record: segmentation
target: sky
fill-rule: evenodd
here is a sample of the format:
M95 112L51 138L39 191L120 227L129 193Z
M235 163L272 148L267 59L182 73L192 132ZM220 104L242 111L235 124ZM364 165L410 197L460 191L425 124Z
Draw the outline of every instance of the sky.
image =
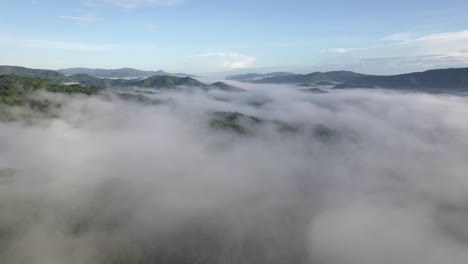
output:
M286 71L302 73L332 70L351 70L363 73L382 74L391 74L447 67L468 67L468 0L409 0L375 1L330 0L326 1L304 0L287 1L281 0L95 0L18 0L12 1L0 0L0 64L52 69L75 67L106 68L131 67L146 70L162 69L171 72L232 74L230 73Z

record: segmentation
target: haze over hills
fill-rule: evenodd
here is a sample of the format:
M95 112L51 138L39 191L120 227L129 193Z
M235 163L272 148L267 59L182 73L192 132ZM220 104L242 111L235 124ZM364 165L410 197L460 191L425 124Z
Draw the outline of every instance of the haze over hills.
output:
M57 71L52 70L38 69L33 69L24 67L16 66L7 66L3 65L5 66L0 66L0 74L14 74L24 76L37 77L45 79L60 81L64 81L67 79L65 75Z
M69 68L65 69L61 69L57 71L66 75L86 74L94 77L101 78L120 78L124 79L133 78L146 78L157 75L160 76L166 75L170 76L183 77L197 77L189 74L181 73L168 73L162 70L154 71L147 71L139 70L131 68L109 69L102 69L80 68Z
M326 82L331 84L336 83L340 83L356 79L356 78L364 76L363 74L356 73L348 71L332 71L330 72L315 72L308 74L279 73L259 74L254 73L229 76L225 79L232 80L241 81L241 82L270 84L289 84L294 83L298 84L303 83L309 83Z
M336 85L335 88L387 88L405 90L441 91L468 91L468 68L450 68L448 69L439 69L405 74L386 76L381 76L367 75Z
M244 82L251 82L257 80L259 80L272 77L285 76L294 75L294 73L286 72L275 72L271 73L262 74L254 73L249 73L243 74L231 75L226 77L227 80L232 80Z
M186 87L193 87L207 90L208 89L216 89L228 91L243 91L243 89L227 84L220 82L216 82L212 84L206 84L190 77L180 77L164 75L157 75L144 79L102 79L83 74L79 74L77 75L69 76L71 82L75 81L83 85L88 86L113 87L131 87L154 88L158 89L165 88L174 88L183 86Z
M468 264L468 26L468 0L316 1L240 0L236 1L196 0L2 0L0 10L0 264Z
M304 264L333 263L341 264L388 263L387 247L392 247L398 257L395 263L439 264L452 257L450 264L464 264L468 256L466 249L467 231L466 153L468 128L463 121L468 111L468 96L447 95L405 92L364 89L320 89L310 85L284 84L278 85L248 84L245 92L233 92L232 86L221 82L206 84L190 77L154 76L144 79L103 79L83 74L68 76L52 71L9 67L0 76L0 157L0 246L0 263L61 263L82 264L137 263L188 264L195 263L218 264L242 263L269 264L300 263ZM405 75L405 81L411 76L419 76L418 84L442 83L452 87L466 79L466 69L448 69ZM431 243L415 257L407 257L408 248L426 243L428 236ZM408 236L395 236L392 228L410 230ZM381 250L383 258L377 258L369 248ZM337 79L346 75L341 73L327 76ZM365 257L355 257L355 250Z
M298 84L301 86L332 86L335 88L386 88L406 90L427 91L468 91L468 68L450 68L446 69L439 69L396 75L385 76L361 74L348 71L315 72L308 74L298 74L274 76L272 78L270 74L246 74L229 76L225 79L249 83L268 84Z
M230 80L256 84L291 84L309 87L327 86L340 89L349 88L387 88L404 90L427 91L431 92L438 91L468 91L468 68L450 68L446 69L440 69L396 75L384 76L362 74L348 71L315 72L308 74L294 74L283 72L260 74L253 73L228 76L225 79ZM142 74L157 73L151 77L135 79L129 78L101 78L82 73L71 75L67 75L58 71L11 66L0 66L0 74L14 74L24 76L36 77L63 83L78 83L85 86L112 87L131 87L172 88L178 86L189 86L207 89L216 89L238 91L243 89L221 82L217 82L210 85L199 81L191 77L181 77L170 75L161 75L164 71L152 72L145 72L128 68L119 70L103 70L108 75L117 77L119 73ZM96 74L100 70L93 72Z
M243 91L243 89L230 85L221 82L217 82L212 84L206 84L191 77L180 77L169 75L156 75L143 79L128 79L100 78L84 74L66 75L57 71L49 70L35 69L13 66L0 66L0 75L5 74L12 74L22 76L34 77L66 84L80 84L89 87L135 87L154 88L158 89L163 88L174 88L180 86L195 87L203 89L215 89L229 91Z

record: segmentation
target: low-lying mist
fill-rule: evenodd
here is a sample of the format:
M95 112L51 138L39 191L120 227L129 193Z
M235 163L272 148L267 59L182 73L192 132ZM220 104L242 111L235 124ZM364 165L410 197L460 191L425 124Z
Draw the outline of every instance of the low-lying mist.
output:
M321 94L307 93L293 88L249 85L247 92L199 92L135 90L130 92L154 99L153 103L125 100L106 92L98 96L70 96L42 93L35 94L59 106L42 115L17 108L8 109L10 114L28 118L0 124L0 263L91 263L223 263L400 264L464 264L468 259L468 122L468 98L462 96L403 93L380 90L344 90ZM240 112L264 121L246 125L248 134L209 126L215 112ZM277 124L292 124L301 130L279 129ZM317 133L316 127L326 131Z

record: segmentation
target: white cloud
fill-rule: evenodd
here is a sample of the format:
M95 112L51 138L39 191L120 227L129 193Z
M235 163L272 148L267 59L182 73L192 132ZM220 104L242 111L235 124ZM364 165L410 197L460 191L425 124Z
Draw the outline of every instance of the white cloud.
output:
M383 73L388 70L391 73L420 70L445 67L459 67L468 66L468 54L465 52L468 48L468 30L464 31L433 34L412 38L407 34L397 34L382 39L382 41L387 41L387 43L372 46L357 48L341 48L329 49L322 51L323 57L323 61L330 64L340 64L352 68L358 67L360 71L374 72L377 70Z
M11 44L16 46L34 48L52 49L57 50L83 51L108 51L113 50L121 46L118 45L108 44L102 44L79 42L74 42L53 40L30 38L5 37L0 39L1 41L7 44Z
M339 54L343 54L348 52L354 49L347 48L349 49L341 48L334 48L332 49L326 49L321 51L321 53L328 53Z
M221 66L225 69L241 69L250 67L256 60L256 59L257 58L246 55L234 53L213 52L211 53L207 53L190 56L193 58L213 58L217 60L217 61L221 61Z
M423 264L466 264L468 232L467 214L468 186L466 155L468 147L468 123L463 122L468 114L468 97L405 93L375 90L337 90L321 95L305 93L292 86L249 85L250 91L242 93L207 93L173 89L144 95L166 103L155 105L119 100L110 93L99 96L74 96L40 93L31 98L49 102L50 108L44 114L23 109L2 107L2 111L17 121L0 123L0 185L1 230L8 231L6 236L0 236L0 263L135 263L151 263L157 258L176 264L182 257L189 262L197 262L201 258L211 260L241 260L245 263ZM253 122L246 117L239 120L253 135L245 136L211 128L209 124L215 111L235 111L262 118L263 122ZM125 92L140 93L141 89L130 89ZM251 106L260 102L266 103L265 107Z
M407 33L399 33L397 34L393 34L395 35L388 36L382 39L384 41L392 41L402 42L410 40L411 36Z
M88 5L98 5L100 4L117 6L123 8L133 9L136 8L152 6L172 6L180 4L184 2L184 0L92 0L85 3Z
M99 20L95 17L81 16L58 16L58 18L80 24L84 24L93 23L97 22Z
M436 34L432 34L421 37L416 39L418 41L437 40L467 40L468 38L468 30L464 30L466 31L454 32L452 32ZM468 46L468 45L465 45L465 47Z

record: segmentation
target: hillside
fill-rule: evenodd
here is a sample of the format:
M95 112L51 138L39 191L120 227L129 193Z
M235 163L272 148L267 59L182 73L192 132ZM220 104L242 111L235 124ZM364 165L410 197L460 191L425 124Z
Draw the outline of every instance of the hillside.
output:
M251 82L257 80L274 77L293 75L294 75L294 73L284 72L275 72L271 73L264 74L252 73L242 74L227 76L226 79L229 80L233 80L243 82Z
M404 74L385 76L371 75L367 75L346 71L316 72L308 74L279 75L271 77L264 77L269 74L248 74L229 76L226 78L243 82L263 84L298 84L303 87L328 86L334 85L334 88L340 89L347 88L386 88L435 92L452 91L468 91L468 68L450 68L448 69L438 69Z
M59 81L64 81L68 78L65 75L59 72L51 70L35 69L28 68L16 66L0 66L0 75L9 74L14 74L24 76L36 77L44 79Z
M364 76L357 79L336 85L335 88L385 88L427 91L468 91L468 68L452 68L448 69L443 69L431 70L423 72L419 72L388 76Z
M244 90L234 86L232 86L222 82L218 82L211 84L206 84L190 77L180 77L170 76L164 75L166 76L153 76L149 78L142 80L134 80L112 79L98 79L102 86L111 87L137 87L146 88L165 89L163 88L173 89L179 87L189 87L200 88L204 90L209 90L214 89L228 91L242 91ZM93 79L88 78L87 81L92 81Z
M207 85L199 81L189 77L185 77L181 78L181 77L170 76L164 75L166 76L155 76L139 81L134 81L130 80L128 83L132 86L151 88L173 88L177 86L181 86L202 87L206 87Z
M261 75L259 74L246 74L242 75L228 76L227 79L240 81L243 82L255 83L264 84L289 84L312 83L338 83L351 81L355 79L366 75L361 74L348 71L332 71L330 72L315 72L307 74L300 74L274 73Z
M35 77L45 80L55 81L65 84L79 84L88 87L135 87L154 88L158 89L165 88L174 88L177 86L185 86L202 88L206 90L213 89L228 91L242 91L244 90L227 84L222 82L218 82L211 84L205 84L191 77L180 77L168 75L157 75L165 73L164 71L152 72L157 74L144 79L104 78L100 78L83 73L68 75L68 76L56 71L51 70L33 69L23 67L11 66L0 66L0 74L11 74L20 76ZM129 72L141 72L141 71L128 68L120 70L129 70ZM75 69L87 69L85 68L72 68Z
M122 78L124 79L129 78L146 78L157 75L160 76L166 75L180 77L197 77L192 75L181 73L169 73L161 70L155 71L147 71L139 70L131 68L111 69L101 69L79 68L70 68L66 69L62 69L57 71L65 75L71 75L84 74L95 77L100 78L111 78L109 79Z
M16 75L9 74L11 75L0 75L0 96L21 96L31 92L43 89L44 90L52 92L67 93L67 94L80 93L91 95L96 93L103 88L94 87L87 87L80 85L76 84L72 85L66 85L58 83L54 81L46 80L40 78Z
M0 105L28 107L41 112L47 111L50 107L54 107L51 103L43 99L35 99L30 96L34 91L43 90L56 93L75 94L84 94L89 95L96 94L103 89L96 87L85 87L81 85L64 85L56 82L34 77L14 75L0 75ZM13 115L0 107L0 121L10 121L14 120Z
M210 84L209 87L215 89L226 91L240 92L245 91L245 90L238 87L233 86L225 83L223 82L217 82Z

